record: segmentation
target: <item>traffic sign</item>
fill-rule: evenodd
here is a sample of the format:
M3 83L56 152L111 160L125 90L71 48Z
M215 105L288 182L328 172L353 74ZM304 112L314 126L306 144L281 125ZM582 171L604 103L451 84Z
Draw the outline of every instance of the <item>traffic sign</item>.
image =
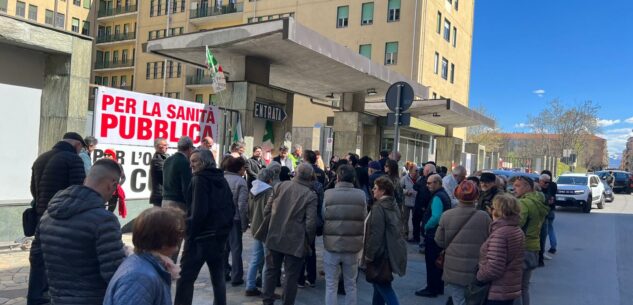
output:
M398 106L398 97L400 97L400 104L399 102L401 112L406 111L411 106L414 99L414 94L413 89L408 83L404 82L396 82L390 86L387 92L386 97L386 103L389 109L394 112L397 112L396 109Z

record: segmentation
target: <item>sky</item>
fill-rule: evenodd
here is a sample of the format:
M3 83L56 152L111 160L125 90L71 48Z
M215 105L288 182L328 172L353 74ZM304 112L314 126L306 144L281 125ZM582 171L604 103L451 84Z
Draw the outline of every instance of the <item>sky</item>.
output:
M498 126L505 132L531 132L527 119L528 114L536 115L545 107L547 102L556 98L570 106L590 99L601 108L597 114L601 128L598 135L607 139L610 155L621 153L629 136L633 135L633 1L627 0L604 1L574 0L538 0L522 1L476 0L470 88L470 108L482 107L496 119Z

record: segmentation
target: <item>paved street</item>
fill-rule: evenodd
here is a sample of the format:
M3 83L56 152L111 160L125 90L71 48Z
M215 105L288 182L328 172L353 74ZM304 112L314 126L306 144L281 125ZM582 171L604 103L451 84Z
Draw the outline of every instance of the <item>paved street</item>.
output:
M593 209L591 214L584 214L574 209L558 210L555 225L559 241L558 252L552 261L546 261L546 267L535 270L532 285L532 293L533 305L564 304L576 305L611 304L626 305L633 304L633 259L633 206L633 195L617 195L615 202L608 204L604 210ZM26 304L24 297L28 273L28 253L21 251L0 253L0 304ZM445 303L445 297L434 299L425 299L415 296L413 292L424 285L425 279L424 257L416 252L414 246L410 246L408 273L404 278L396 278L394 286L402 304L422 304L437 305ZM316 288L299 289L297 305L322 304L324 296L324 279L319 277ZM194 304L211 304L212 294L208 273L205 267L196 285ZM228 291L230 304L262 304L259 298L247 298L243 296L243 287L234 288L229 286ZM361 276L359 283L359 304L371 304L372 289ZM250 249L250 234L245 234L245 249ZM126 235L125 242L130 244L130 236ZM248 259L247 252L243 258Z

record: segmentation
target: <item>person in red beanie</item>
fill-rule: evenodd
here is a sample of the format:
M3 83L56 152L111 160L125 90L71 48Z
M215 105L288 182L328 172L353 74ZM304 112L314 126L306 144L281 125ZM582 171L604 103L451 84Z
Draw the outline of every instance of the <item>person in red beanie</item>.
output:
M491 218L486 212L476 209L476 202L479 196L479 192L476 184L469 180L464 180L455 188L454 195L459 201L458 205L442 214L435 236L435 240L438 246L444 249L445 255L442 278L445 284L445 290L452 299L455 305L465 305L464 293L467 285L475 279L481 246L488 237Z
M110 159L116 161L119 166L121 170L121 177L118 185L116 190L110 200L108 201L107 208L109 211L114 212L118 203L119 209L119 215L123 218L127 217L127 212L125 200L125 193L121 186L125 182L126 178L122 167L118 161L116 156L116 152L111 149L104 149L104 158Z

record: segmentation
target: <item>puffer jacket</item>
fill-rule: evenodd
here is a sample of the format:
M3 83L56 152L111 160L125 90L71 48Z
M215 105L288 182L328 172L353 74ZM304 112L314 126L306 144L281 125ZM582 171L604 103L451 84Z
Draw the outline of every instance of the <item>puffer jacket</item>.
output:
M519 227L519 217L513 217L509 218L503 218L493 221L490 227L490 235L482 246L480 251L479 270L477 273L477 280L484 282L491 282L488 299L501 301L506 300L512 300L521 296L521 288L523 268L524 252L524 235L522 231Z
M233 199L234 204L236 209L236 213L233 220L239 220L241 225L242 232L246 231L248 227L248 217L249 213L248 208L249 208L248 199L248 188L246 180L241 176L235 173L231 172L225 171L224 176L228 183L232 193Z
M525 247L525 251L540 251L540 233L542 225L549 211L549 209L545 200L545 196L540 192L534 191L525 194L519 198L519 203L521 210L520 226L526 234Z
M372 204L370 213L366 222L363 253L363 264L377 260L387 253L392 271L401 276L405 276L407 261L407 248L406 243L401 232L401 214L394 198L390 196L384 196Z
M260 180L255 180L249 194L249 218L251 225L251 231L253 235L259 230L262 224L264 216L264 209L269 198L273 191L271 186L265 182Z
M39 156L32 166L31 188L31 193L35 201L37 215L41 216L46 210L51 199L58 191L63 190L72 185L82 185L86 175L85 169L83 161L71 144L64 141L60 141L49 151Z
M102 304L106 289L113 275L125 257L119 222L116 216L105 209L105 202L98 192L88 187L76 185L68 188L55 195L51 200L48 208L42 218L35 236L40 239L49 284L52 304Z
M349 182L338 182L334 189L330 189L325 192L324 198L324 228L323 233L324 247L327 251L339 253L356 253L363 249L364 222L367 213L365 193L361 190L354 188L354 184Z
M488 237L491 220L487 213L476 209L474 203L469 204L460 202L458 206L443 213L441 217L437 231L435 235L435 240L438 246L445 249L445 259L442 278L445 282L465 286L469 284L475 277L475 272L479 259L479 254L481 246Z
M108 287L103 305L171 305L171 276L159 258L152 254L148 253L143 253L130 256L123 262L114 275Z

